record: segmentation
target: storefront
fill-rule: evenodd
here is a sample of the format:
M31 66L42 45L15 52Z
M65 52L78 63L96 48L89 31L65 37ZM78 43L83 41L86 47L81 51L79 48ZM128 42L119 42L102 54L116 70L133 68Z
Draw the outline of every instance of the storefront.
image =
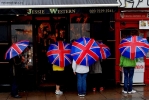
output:
M104 61L105 63L103 70L105 70L106 80L111 82L111 85L115 83L115 74L114 70L115 66L115 30L114 32L115 26L114 13L117 12L118 6L119 4L114 0L110 0L104 1L96 0L88 2L85 0L79 1L81 0L76 0L76 2L64 0L63 1L57 0L50 1L44 0L36 2L32 2L35 0L18 0L20 1L14 0L5 0L0 2L0 39L1 55L0 62L1 68L0 77L1 83L0 81L1 86L5 86L9 84L9 80L10 76L8 71L10 66L8 61L4 60L4 55L6 51L11 44L11 43L16 42L20 40L29 40L31 48L30 53L30 57L31 59L28 72L27 70L28 80L29 86L39 86L52 85L53 79L51 65L48 63L46 55L47 48L52 41L56 38L62 39L64 41L71 43L75 39L77 39L82 36L94 38L102 41L110 47L112 55L106 60ZM65 71L66 71L66 78L65 82L69 85L70 82L75 83L75 77L72 72L71 66L68 66ZM107 74L111 74L110 76Z
M119 44L121 39L125 37L130 35L131 34L135 31L139 32L136 34L144 38L147 38L148 42L149 40L149 29L148 25L149 15L149 11L148 0L145 0L141 2L140 0L132 0L132 2L128 2L123 0L120 0L120 4L121 4L119 9L118 12L115 13L115 21L116 19L115 25L115 29L116 47L116 52L119 52L118 47ZM140 58L135 70L134 79L134 84L149 84L149 62L149 56L147 53L147 56L143 58ZM123 83L123 75L121 71L120 70L119 63L120 53L116 53L116 65L115 67L116 83Z

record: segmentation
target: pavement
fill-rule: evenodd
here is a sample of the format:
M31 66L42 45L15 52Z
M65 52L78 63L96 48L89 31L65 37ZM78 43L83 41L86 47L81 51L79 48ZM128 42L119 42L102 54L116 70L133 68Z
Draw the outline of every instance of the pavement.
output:
M122 93L123 87L121 86L117 86L105 88L102 92L97 91L95 92L91 91L93 90L88 90L87 93L88 94L84 97L79 97L76 90L65 90L63 95L55 95L54 91L54 87L52 90L52 88L42 89L26 91L19 92L19 94L23 97L21 98L15 98L11 97L10 92L8 91L3 92L2 90L0 93L0 100L149 100L149 85L146 85L142 86L133 86L133 89L137 91L136 93L132 94L126 94Z

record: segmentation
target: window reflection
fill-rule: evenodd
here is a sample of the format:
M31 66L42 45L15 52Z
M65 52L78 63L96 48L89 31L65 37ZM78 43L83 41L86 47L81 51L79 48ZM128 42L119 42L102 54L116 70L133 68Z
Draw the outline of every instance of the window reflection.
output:
M89 18L90 20L89 15L85 14L71 14L70 17L71 21L70 26L70 41L76 40L77 39L81 37L90 37L90 27Z
M27 40L31 42L32 42L32 25L30 25L26 24L22 25L18 24L20 25L11 25L11 31L12 39L12 43L22 40Z
M146 35L146 38L149 43L149 30ZM149 50L146 56L148 59L149 57Z
M28 24L20 24L18 25L14 24L16 25L11 25L11 39L12 43L14 43L22 40L26 40L30 41L31 44L32 42L32 25ZM25 57L29 62L28 64L30 69L30 65L32 68L33 64L33 45L29 44L31 45L29 45L30 47L29 51L26 52Z

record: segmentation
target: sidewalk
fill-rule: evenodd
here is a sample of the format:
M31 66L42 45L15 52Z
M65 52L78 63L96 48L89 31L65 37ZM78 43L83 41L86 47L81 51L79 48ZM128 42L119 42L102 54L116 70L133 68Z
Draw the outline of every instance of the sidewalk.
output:
M76 91L64 91L64 94L60 96L54 94L54 90L50 91L52 90L49 90L45 89L47 90L34 91L20 92L20 95L23 97L19 99L17 98L12 98L9 92L0 92L0 100L149 100L149 86L147 85L145 86L134 86L134 90L138 91L137 92L133 94L126 94L122 93L122 89L123 89L120 85L119 87L105 88L106 89L102 92L95 91L97 92L88 91L86 96L83 98L81 98L78 96Z

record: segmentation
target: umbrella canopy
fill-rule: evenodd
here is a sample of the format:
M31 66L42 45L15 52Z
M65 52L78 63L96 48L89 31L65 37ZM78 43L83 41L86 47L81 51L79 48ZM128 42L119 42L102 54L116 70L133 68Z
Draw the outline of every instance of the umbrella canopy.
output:
M93 63L99 59L99 50L100 50L98 45L95 41L94 39L82 37L72 43L71 51L71 55L72 55L74 60L75 60L77 64L82 65L89 66L93 64Z
M111 55L109 47L104 44L101 42L96 41L98 45L100 48L100 53L99 58L101 59L105 59L109 57Z
M146 56L147 53L149 49L149 43L143 38L139 36L130 36L132 37L125 38L122 40L119 46L119 49L122 56L126 57L131 59L138 58Z
M5 54L5 59L9 60L10 59L16 56L21 54L29 44L29 41L25 40L23 40L12 44L10 48L9 48Z
M49 62L58 66L63 67L68 65L71 64L72 60L72 58L70 54L71 46L71 45L62 41L59 41L54 44L51 44L48 49L47 54Z

